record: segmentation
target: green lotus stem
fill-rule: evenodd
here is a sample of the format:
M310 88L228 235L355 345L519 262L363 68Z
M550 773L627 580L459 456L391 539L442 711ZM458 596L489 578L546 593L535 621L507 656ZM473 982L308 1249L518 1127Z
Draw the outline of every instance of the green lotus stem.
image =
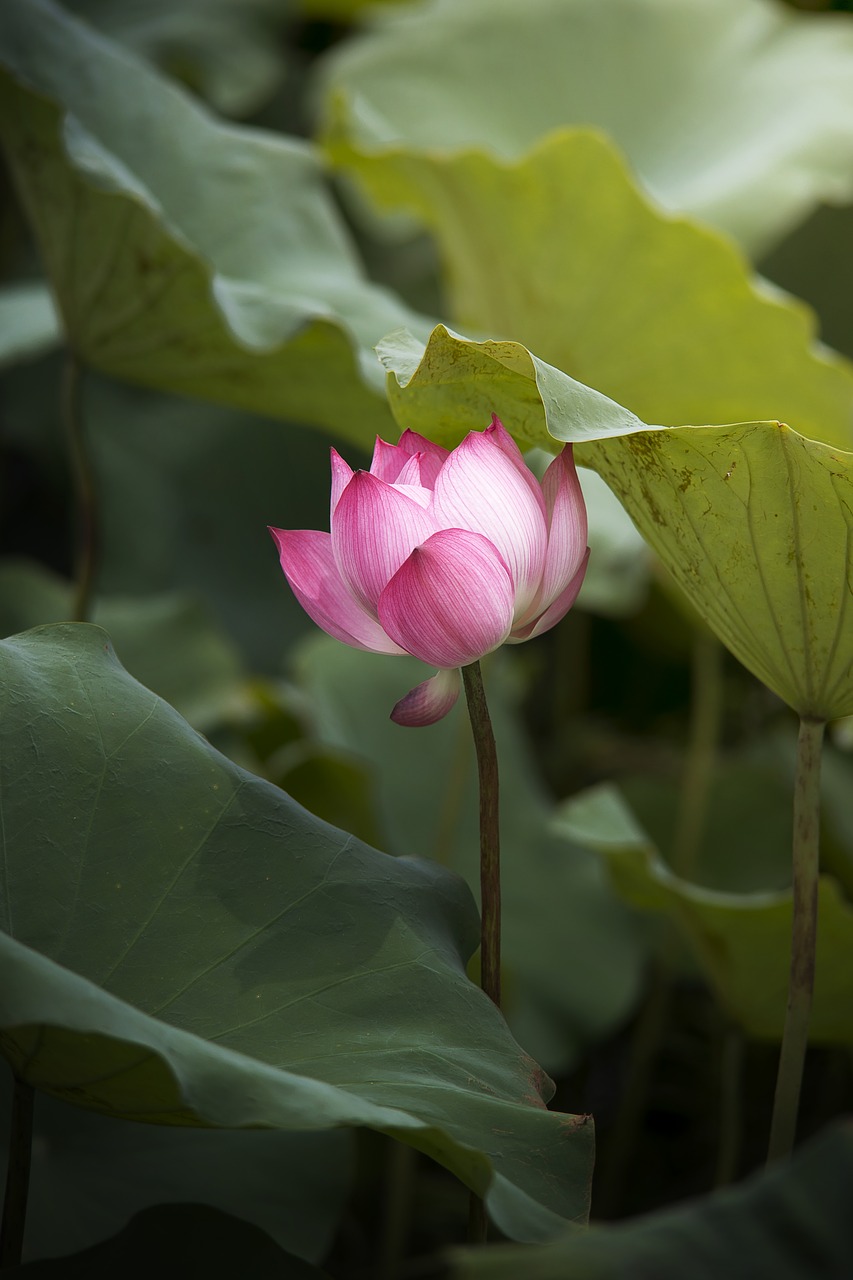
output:
M408 1239L411 1231L413 1210L413 1197L418 1155L417 1151L405 1143L389 1138L386 1163L384 1209L380 1244L377 1280L398 1280L402 1272Z
M688 881L694 875L707 812L721 722L723 683L723 649L717 638L702 628L694 632L691 657L691 705L688 744L681 790L681 801L671 856L671 865L676 874Z
M825 722L803 717L800 723L794 793L793 851L793 909L789 993L781 1047L767 1163L789 1156L794 1144L814 985L818 910L820 791L821 751Z
M77 356L71 351L66 358L62 392L63 414L76 499L79 525L76 571L76 587L72 610L74 621L87 621L90 614L97 557L97 528L95 483L93 471L86 444L82 410L81 382L82 370Z
M0 1232L0 1269L20 1265L22 1255L30 1177L34 1099L33 1088L16 1077L13 1092L9 1141L6 1188L4 1199L2 1225Z
M477 758L479 785L481 917L481 987L499 1009L501 1005L501 913L498 762L495 741L485 696L479 661L461 668Z

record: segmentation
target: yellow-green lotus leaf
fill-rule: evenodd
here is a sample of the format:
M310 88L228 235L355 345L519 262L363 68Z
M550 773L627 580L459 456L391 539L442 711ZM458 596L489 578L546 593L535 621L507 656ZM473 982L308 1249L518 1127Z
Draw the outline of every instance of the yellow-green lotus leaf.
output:
M481 152L414 151L397 141L367 152L353 143L345 114L332 120L327 145L333 160L355 174L380 209L410 209L434 234L445 265L453 327L467 334L522 343L542 360L606 394L647 422L668 424L783 419L805 435L852 448L853 366L815 343L815 319L809 308L755 280L740 252L724 237L685 219L664 214L639 191L616 149L604 136L586 129L555 131L518 159L506 160Z
M586 446L578 454L607 481L690 601L728 648L801 716L830 720L853 712L853 454L802 437L781 422L646 431Z

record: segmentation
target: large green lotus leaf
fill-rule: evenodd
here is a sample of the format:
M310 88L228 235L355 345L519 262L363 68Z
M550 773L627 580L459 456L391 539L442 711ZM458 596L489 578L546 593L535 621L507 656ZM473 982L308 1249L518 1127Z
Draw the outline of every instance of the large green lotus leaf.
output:
M573 842L597 850L607 863L616 889L625 900L640 910L665 914L681 925L699 962L726 1010L751 1035L774 1040L781 1037L787 999L792 912L790 891L727 893L708 889L678 877L670 870L616 789L604 785L573 798L562 807L556 826ZM853 908L842 895L835 879L822 875L820 885L815 997L809 1034L815 1042L853 1044Z
M3 1052L17 1072L36 1088L120 1118L224 1128L277 1128L301 1131L362 1124L396 1136L433 1156L485 1197L496 1223L515 1239L542 1239L587 1212L592 1132L588 1119L547 1112L543 1100L550 1083L509 1035L499 1013L465 975L465 961L477 943L477 913L462 881L430 863L388 857L314 818L277 788L232 765L161 701L122 671L101 628L73 624L38 629L2 643L2 815L5 845L0 1001Z
M651 431L590 445L581 456L603 476L696 609L737 658L801 715L827 720L853 713L853 454L800 436L784 424L771 422Z
M0 77L0 131L22 198L32 218L70 342L85 361L118 377L320 425L363 441L389 422L372 344L397 323L419 323L391 294L368 283L323 183L319 161L307 143L218 123L188 95L143 63L44 0L9 0L0 7L0 48L6 71Z
M655 199L671 210L684 211L729 233L754 252L766 248L822 201L842 202L853 198L853 25L847 17L806 16L765 0L553 0L434 0L377 20L370 34L333 52L325 73L326 90L347 96L354 145L367 155L390 145L411 154L410 177L425 155L445 159L473 149L505 161L515 161L545 136L566 125L586 125L611 135ZM582 185L565 194L600 215L603 211ZM432 194L438 203L448 197L438 177ZM426 189L425 171L416 179Z
M390 333L377 344L377 353L386 371L388 399L399 426L409 426L450 447L458 443L470 429L481 429L494 411L522 447L543 447L554 452L554 437L575 442L592 441L601 437L643 431L647 425L626 408L536 356L518 342L477 341L460 336L440 324L434 328L426 345L404 328Z
M353 1169L352 1134L345 1130L311 1133L233 1131L136 1124L97 1114L40 1094L36 1106L24 1252L25 1259L54 1257L90 1247L121 1229L135 1213L152 1205L186 1203L209 1205L241 1218L268 1232L280 1246L305 1259L320 1260L328 1251L350 1193ZM0 1129L8 1118L12 1093L0 1079Z
M542 445L546 431L559 440L576 442L576 460L595 469L605 479L695 609L739 660L802 715L831 720L853 712L853 453L804 437L778 421L649 429L619 405L539 360L517 343L474 342L459 338L437 326L425 351L416 340L394 333L379 348L389 375L389 398L398 420L420 428L433 416L444 439L479 423L490 404L519 442Z
M521 342L542 359L629 407L647 422L672 424L782 418L807 435L849 445L853 379L849 363L814 345L814 316L807 307L755 281L739 251L717 232L660 212L636 187L611 141L587 129L562 129L513 162L472 150L454 154L412 151L406 144L390 143L368 155L354 146L340 113L327 141L332 160L354 171L381 208L411 208L436 238L447 270L452 324L466 333Z
M516 710L515 672L505 653L490 660L484 676L500 756L502 807L503 956L505 1011L516 1036L550 1071L564 1072L588 1044L608 1033L630 1010L638 994L644 955L636 928L608 888L596 859L579 846L568 857L549 828L552 808L533 769ZM307 695L321 741L353 752L370 765L374 778L384 847L395 853L428 856L460 872L479 895L477 780L470 730L463 700L440 723L412 734L389 721L394 702L430 673L414 659L391 659L354 650L321 635L303 644L296 659L297 681Z
M180 79L226 115L247 116L261 108L272 95L285 75L285 45L277 31L294 8L293 0L183 0L177 5L168 0L124 0L118 5L109 0L61 0L64 7L106 35L160 66L166 73Z
M504 1246L454 1252L451 1270L453 1280L627 1280L751 1280L768 1275L780 1280L835 1280L853 1273L853 1236L849 1208L849 1188L853 1172L853 1132L849 1124L835 1126L798 1151L790 1162L777 1165L738 1185L678 1208L570 1235L543 1247Z
M115 1236L74 1255L26 1263L12 1272L24 1280L112 1280L119 1274L127 1280L146 1280L155 1274L202 1275L208 1280L233 1280L233 1276L249 1274L256 1280L328 1280L328 1273L284 1250L262 1229L228 1213L200 1204L160 1205L141 1211Z

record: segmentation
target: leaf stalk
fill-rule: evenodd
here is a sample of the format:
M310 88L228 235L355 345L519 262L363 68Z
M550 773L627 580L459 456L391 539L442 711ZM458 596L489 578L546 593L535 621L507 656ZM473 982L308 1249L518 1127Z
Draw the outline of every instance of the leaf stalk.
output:
M793 908L789 992L780 1054L767 1163L788 1157L794 1145L814 986L818 913L819 864L820 785L821 755L825 722L804 717L800 721L794 791L793 862Z

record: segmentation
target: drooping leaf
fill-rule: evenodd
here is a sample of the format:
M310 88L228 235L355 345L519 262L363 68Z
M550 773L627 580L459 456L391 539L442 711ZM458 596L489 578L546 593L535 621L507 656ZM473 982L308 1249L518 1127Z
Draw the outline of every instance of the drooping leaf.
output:
M324 76L327 91L345 94L350 106L353 143L366 154L391 146L410 153L409 178L426 155L444 158L475 150L512 163L545 137L565 125L588 126L613 138L656 201L724 230L754 252L767 248L821 202L842 203L853 197L853 24L846 15L808 15L760 0L607 0L530 0L522 6L512 0L434 0L377 19L368 34L333 51ZM569 193L574 203L590 204L590 193L583 186ZM436 189L435 201L445 200L448 192Z
M112 1280L117 1274L130 1280L147 1280L152 1274L202 1274L210 1280L231 1280L235 1275L248 1273L260 1280L329 1280L326 1272L279 1248L267 1232L230 1214L199 1204L158 1205L140 1212L115 1236L74 1255L30 1262L13 1270L25 1280Z
M853 1172L853 1133L846 1123L833 1128L796 1153L790 1162L775 1166L744 1183L679 1208L573 1234L545 1246L530 1248L507 1246L454 1251L451 1273L453 1280L572 1280L700 1280L753 1280L760 1275L773 1275L778 1280L831 1280L853 1271L853 1241L847 1192Z
M544 1239L569 1218L584 1218L588 1196L591 1126L584 1118L550 1113L542 1105L543 1074L509 1036L497 1010L465 977L464 964L477 942L476 912L463 882L432 864L388 857L310 816L279 790L231 764L118 665L100 628L70 625L39 628L2 644L1 795L6 848L0 994L1 1047L15 1070L37 1088L121 1118L213 1127L311 1130L366 1124L424 1150L485 1196L494 1220L513 1238Z
M574 797L561 810L558 826L572 842L597 850L607 862L615 888L626 901L640 910L666 914L682 927L699 962L727 1012L751 1035L771 1039L781 1038L787 1000L792 912L790 891L739 893L708 889L680 878L670 870L615 788L601 787ZM809 1035L817 1043L853 1044L853 909L832 877L822 876L820 884L815 996Z
M644 954L632 922L612 896L595 861L581 846L572 849L568 857L549 829L552 808L535 775L515 709L512 667L496 655L486 669L487 692L499 750L502 797L503 966L506 1015L518 1040L552 1071L565 1071L586 1045L600 1038L626 1016L638 994ZM354 753L371 765L384 844L391 852L431 857L464 875L475 894L479 894L476 768L465 709L460 703L442 722L411 734L388 719L395 701L430 673L413 659L387 659L351 649L323 636L304 643L296 659L297 681L306 694L322 740Z
M324 426L361 442L389 422L372 344L398 323L420 324L394 296L368 283L326 189L319 161L307 143L220 124L178 87L45 0L8 0L0 10L0 48L5 69L0 78L0 136L37 235L69 341L84 360L116 377Z
M24 1259L51 1258L89 1248L123 1228L134 1215L148 1206L187 1203L211 1206L268 1232L279 1246L309 1260L319 1261L329 1249L350 1191L352 1174L352 1134L345 1131L298 1133L231 1131L137 1124L99 1115L40 1094L36 1099L33 1152L24 1246ZM8 1118L11 1091L0 1079L0 1128Z
M459 336L442 325L435 326L426 345L406 330L395 331L377 343L377 353L388 375L387 386L389 402L397 420L446 445L455 445L471 429L477 429L495 411L521 446L553 448L553 436L576 442L644 430L645 424L635 414L598 391L545 362L517 342L476 341Z
M543 363L516 343L476 343L454 337L439 325L418 364L418 344L393 338L380 349L389 374L389 397L396 417L420 429L431 416L447 436L480 420L489 402L521 443L543 444L544 430L561 441L576 441L576 459L603 476L695 609L739 660L800 714L830 720L853 711L853 452L805 438L779 421L649 429L620 406Z
M603 476L698 612L737 658L801 715L827 720L853 713L853 454L803 437L779 422L651 431L591 445L582 456Z

